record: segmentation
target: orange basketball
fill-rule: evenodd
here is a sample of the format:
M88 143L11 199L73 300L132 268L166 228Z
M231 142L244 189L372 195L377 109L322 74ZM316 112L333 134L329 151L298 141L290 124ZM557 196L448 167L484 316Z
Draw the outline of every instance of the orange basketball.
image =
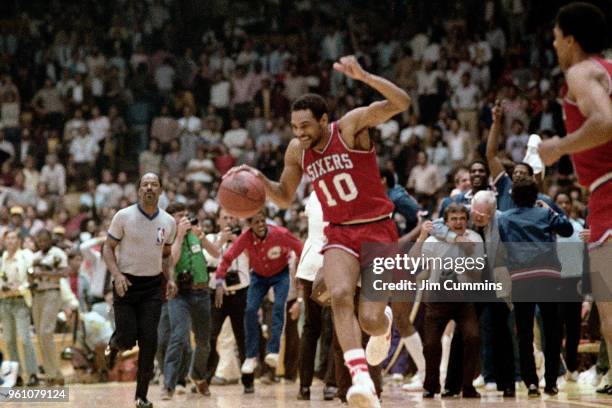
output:
M240 171L224 178L219 188L217 198L222 208L232 215L239 218L248 218L259 212L264 205L266 197L264 183L259 178L248 171Z

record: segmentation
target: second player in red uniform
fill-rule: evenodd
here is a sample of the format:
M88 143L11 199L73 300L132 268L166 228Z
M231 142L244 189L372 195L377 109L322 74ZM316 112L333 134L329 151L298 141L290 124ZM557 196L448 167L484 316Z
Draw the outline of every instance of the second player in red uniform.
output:
M555 137L540 143L539 152L546 166L555 163L563 154L571 154L579 183L590 190L588 222L590 230L590 267L593 293L596 298L602 326L602 334L606 341L608 350L612 350L612 274L609 267L612 254L612 61L601 58L601 53L606 46L607 27L604 14L595 6L584 3L573 3L560 9L554 29L554 46L567 83L567 90L564 97L563 106L567 136L563 138ZM598 391L612 394L612 370L608 370L608 383ZM612 353L608 353L609 360L612 367Z
M323 270L326 284L331 294L335 330L353 381L347 395L349 405L355 407L378 407L379 403L367 366L366 353L361 344L361 328L371 336L367 349L368 362L378 364L387 355L392 316L386 302L360 301L357 321L353 301L360 274L360 255L362 243L392 243L397 241L397 231L390 217L393 207L382 186L374 149L367 130L385 121L409 108L410 99L406 92L387 80L365 71L353 56L347 56L334 64L334 69L355 80L363 82L383 95L386 99L350 111L336 122L331 122L325 100L320 95L308 94L297 99L292 106L291 123L294 136L285 153L284 168L279 182L270 181L257 170L249 169L264 181L268 198L284 209L290 206L304 172L309 176L322 206L324 220L330 223L325 232L327 243L323 249L324 257Z

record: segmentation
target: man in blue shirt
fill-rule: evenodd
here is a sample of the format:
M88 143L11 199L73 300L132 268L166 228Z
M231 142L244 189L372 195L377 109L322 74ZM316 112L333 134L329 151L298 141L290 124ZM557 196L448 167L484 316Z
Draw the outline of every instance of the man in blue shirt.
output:
M511 176L506 172L501 160L497 155L498 153L499 137L501 133L503 124L502 122L503 110L500 104L497 100L493 110L493 123L490 130L487 143L486 154L487 160L494 186L497 191L497 203L499 211L504 211L517 207L512 198L512 183L521 178L532 178L535 180L533 167L526 163L516 163L512 170ZM543 201L557 212L562 212L549 196L539 193L537 199Z
M528 389L528 397L536 397L540 395L538 388L539 381L536 371L533 350L533 329L535 306L539 307L544 325L545 349L545 393L552 396L558 393L556 384L560 361L561 340L559 322L559 305L555 301L555 295L561 274L561 266L556 253L556 234L566 237L572 236L573 230L572 223L561 213L557 213L542 201L537 201L537 187L533 178L520 178L513 183L512 197L517 207L504 212L498 219L500 239L505 243L507 254L506 262L512 281L512 294L515 309L519 346L521 377Z
M394 214L398 213L402 215L405 221L405 225L399 231L400 235L403 235L411 231L418 223L418 212L420 209L419 205L415 199L410 195L404 187L396 183L396 177L393 171L381 168L381 181L387 190L387 195L394 205Z

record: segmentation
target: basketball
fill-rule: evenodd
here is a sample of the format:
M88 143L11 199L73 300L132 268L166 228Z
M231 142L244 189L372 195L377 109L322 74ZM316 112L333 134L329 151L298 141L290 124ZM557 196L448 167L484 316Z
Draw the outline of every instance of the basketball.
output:
M251 217L261 210L265 203L266 196L264 184L259 178L248 171L244 170L233 174L223 179L219 188L217 198L222 208L232 215L239 218L247 218Z

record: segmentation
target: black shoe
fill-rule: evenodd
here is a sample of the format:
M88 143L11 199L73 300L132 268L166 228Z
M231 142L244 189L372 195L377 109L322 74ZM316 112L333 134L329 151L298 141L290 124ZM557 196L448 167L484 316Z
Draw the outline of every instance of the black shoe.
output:
M554 396L558 394L558 390L557 387L550 387L546 386L544 389L544 393L550 396Z
M28 387L34 387L38 386L40 382L38 378L35 374L32 374L29 378L29 379L26 385Z
M106 347L104 355L107 368L108 370L112 370L114 367L116 363L116 359L119 352L119 350L110 346L110 344Z
M245 385L244 388L244 394L253 394L255 389L253 384L249 385Z
M465 398L479 398L481 397L480 393L478 393L474 387L471 387L463 389L462 393L462 397Z
M436 393L432 391L425 390L422 395L423 398L426 399L432 399L434 398Z
M297 398L299 400L310 400L310 391L309 387L303 386L301 386L298 393Z
M145 399L144 400L140 398L139 398L135 400L135 407L138 408L153 408L153 404L149 401Z
M603 386L602 387L597 389L596 392L602 394L610 394L608 393L612 392L612 385L608 384Z
M531 384L528 389L528 397L538 397L541 395L537 385L533 384Z
M503 397L512 398L514 398L516 395L515 389L511 388L506 388L508 389L503 390Z
M23 382L23 378L20 376L18 376L16 380L15 387L22 387L24 383Z
M330 401L334 399L337 393L337 388L333 386L331 386L325 385L323 389L323 397L325 401Z
M441 395L442 398L449 398L458 397L459 395L459 391L451 390L444 390Z

